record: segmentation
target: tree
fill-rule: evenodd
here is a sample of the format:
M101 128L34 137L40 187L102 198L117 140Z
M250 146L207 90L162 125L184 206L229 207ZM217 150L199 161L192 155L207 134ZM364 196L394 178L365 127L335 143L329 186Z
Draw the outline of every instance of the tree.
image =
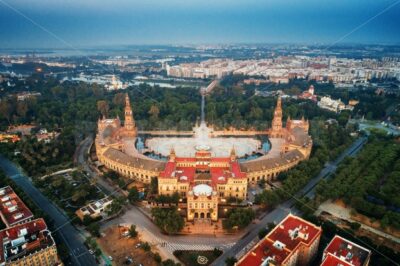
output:
M151 249L151 247L149 243L147 242L143 242L145 243L142 243L141 247L144 251L149 252Z
M108 102L104 100L101 100L97 102L97 108L100 113L105 117L107 117L108 116L109 108Z
M108 204L106 211L108 215L113 215L119 213L122 209L123 205L125 201L123 197L118 197L120 198L115 198L109 206Z
M138 232L136 230L136 225L131 225L131 227L129 229L129 236L132 238L136 238L138 234Z
M259 230L258 235L259 239L263 239L268 233L270 231L266 228L263 228Z
M88 231L95 237L99 237L100 235L100 227L98 223L96 222L95 222L91 223L91 224L87 226Z
M153 256L154 260L158 263L160 264L162 261L162 259L160 255L158 254L160 253L154 253Z
M150 108L149 112L148 112L152 119L155 121L157 120L160 112L159 108L157 107L158 106L153 104Z
M128 196L128 200L132 203L138 202L140 198L140 195L138 189L135 187L134 187L130 189L129 192Z
M234 266L237 261L238 260L234 257L228 257L227 259L226 257L225 264L227 266Z
M159 227L165 232L169 234L174 234L182 230L184 226L184 221L175 208L169 209L153 208L151 212L154 219L155 224Z
M229 230L235 227L242 229L249 225L255 217L255 213L253 209L249 208L236 208L234 209L230 209L227 213L227 217L223 222L223 226L224 228Z

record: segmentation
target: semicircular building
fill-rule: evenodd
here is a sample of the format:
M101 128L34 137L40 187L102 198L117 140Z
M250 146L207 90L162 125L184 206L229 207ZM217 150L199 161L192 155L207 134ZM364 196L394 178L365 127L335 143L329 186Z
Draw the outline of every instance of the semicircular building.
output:
M192 220L198 218L202 218L214 220L218 220L218 204L229 198L246 199L248 184L262 180L271 181L280 173L288 170L296 165L301 161L309 158L312 146L312 140L308 133L309 127L309 122L303 118L299 120L287 119L285 127L283 127L281 98L278 99L270 129L255 133L268 135L271 146L269 152L255 159L239 162L233 146L228 156L214 156L207 145L198 145L193 156L178 156L172 146L167 161L150 158L137 150L136 145L138 133L128 95L126 93L124 126L118 117L113 119L103 118L98 120L98 131L95 141L96 152L99 160L106 168L113 170L126 177L149 184L152 178L158 178L158 194L163 195L170 195L176 192L182 197L187 199L187 219ZM223 132L213 132L214 135L223 135ZM246 133L240 132L241 136Z

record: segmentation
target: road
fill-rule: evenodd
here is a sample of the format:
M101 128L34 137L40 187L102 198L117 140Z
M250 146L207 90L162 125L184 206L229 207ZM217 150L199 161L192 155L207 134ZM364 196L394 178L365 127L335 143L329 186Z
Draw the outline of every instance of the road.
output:
M262 218L260 222L255 225L252 224L249 229L249 233L243 237L229 250L223 253L212 265L225 265L226 258L231 257L239 257L249 250L256 239L258 239L258 231L266 227L268 223L279 223L289 213L296 214L299 212L295 207L296 200L293 197L279 205L271 212ZM337 167L346 157L355 155L363 146L367 142L367 137L360 137L334 161L326 164L317 176L310 180L308 184L295 194L296 199L305 195L308 196L313 195L315 188L319 181L328 177L336 171Z
M84 266L97 265L94 257L90 254L84 244L84 240L80 235L78 230L72 226L67 217L48 199L34 186L28 177L24 175L18 167L13 163L0 155L0 168L2 168L7 176L13 180L32 200L39 208L49 215L54 225L56 232L64 241L70 252L73 265L80 265Z
M74 160L78 165L82 166L83 170L89 175L91 179L95 181L97 185L104 193L108 195L112 194L116 196L124 196L120 193L119 189L112 186L106 182L106 181L99 177L98 173L91 169L87 161L88 153L89 149L93 143L93 139L90 135L89 137L85 138L78 146L74 155Z

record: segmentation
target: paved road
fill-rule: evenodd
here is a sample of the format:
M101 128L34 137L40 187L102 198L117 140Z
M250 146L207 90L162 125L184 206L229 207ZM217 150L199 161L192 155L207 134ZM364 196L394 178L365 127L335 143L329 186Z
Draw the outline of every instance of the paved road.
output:
M124 196L120 193L119 188L114 187L109 184L104 180L100 178L98 174L90 168L87 161L88 151L91 146L93 142L93 138L90 136L83 140L77 148L74 156L74 160L78 165L82 166L83 170L87 173L92 180L94 180L97 185L104 193L108 195L112 194L116 196Z
M212 265L224 265L227 257L240 257L250 249L258 238L258 234L259 230L266 227L268 223L275 222L273 223L278 223L289 213L296 214L299 212L295 207L296 200L292 198L279 205L271 212L262 218L260 222L255 225L252 225L249 229L249 233L243 237L229 250L223 253ZM316 177L310 180L308 184L295 195L296 198L300 198L304 195L308 196L313 195L315 188L319 181L330 176L331 174L335 172L338 165L341 162L348 156L352 156L360 150L367 141L367 137L360 137L334 161L326 164L326 165Z
M5 174L13 180L32 200L36 205L50 216L56 228L59 228L56 233L63 239L70 252L73 264L85 266L97 265L94 258L88 251L84 244L84 241L76 228L72 226L67 217L44 196L32 183L28 177L22 174L21 170L17 168L15 164L0 155L0 167L4 170Z

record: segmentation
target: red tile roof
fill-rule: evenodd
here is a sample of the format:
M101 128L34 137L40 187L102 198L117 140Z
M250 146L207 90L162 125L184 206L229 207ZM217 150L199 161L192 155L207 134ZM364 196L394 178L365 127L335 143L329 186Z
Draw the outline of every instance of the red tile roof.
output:
M238 262L238 266L259 266L266 260L271 260L271 263L275 263L276 265L280 265L286 262L297 250L301 245L305 246L309 246L319 239L322 231L321 228L298 217L290 214L278 225L262 240Z
M45 221L41 218L22 224L17 225L0 231L0 263L3 263L7 261L12 261L24 256L31 254L37 251L54 245L54 241L49 231L47 231L47 226Z
M368 250L348 240L336 235L331 241L326 248L323 255L331 254L335 256L341 260L341 261L349 263L350 265L359 266L365 265L365 262L368 262L371 252Z
M322 266L352 266L352 265L346 262L331 254L328 254L324 260L323 261L321 265Z
M231 161L231 159L227 157L206 158L202 157L178 157L173 161L167 162L164 170L160 174L160 178L177 178L181 182L187 182L192 183L196 176L196 170L203 171L207 174L209 173L211 177L211 183L210 185L214 187L217 184L225 184L229 178L246 178L246 173L242 172L239 163L236 161ZM184 162L189 162L189 166L181 166Z
M0 188L0 215L4 223L8 226L12 226L27 220L33 218L33 214L27 207L24 203L13 190L10 186Z

